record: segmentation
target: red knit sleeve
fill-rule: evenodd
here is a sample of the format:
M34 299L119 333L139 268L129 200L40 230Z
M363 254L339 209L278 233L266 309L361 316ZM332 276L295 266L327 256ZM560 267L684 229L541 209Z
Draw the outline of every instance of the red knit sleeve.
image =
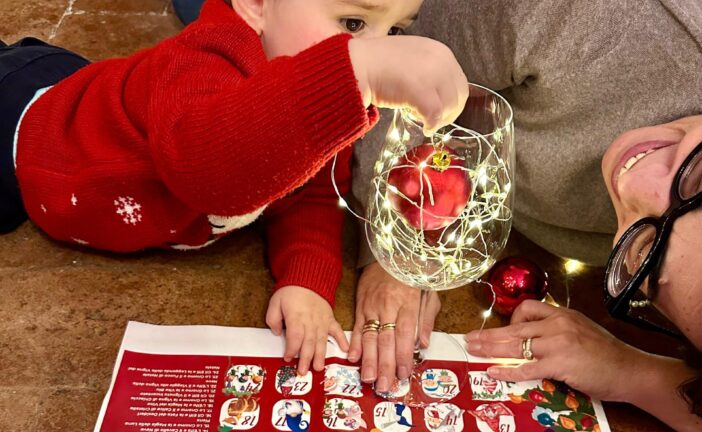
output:
M269 260L272 273L276 281L274 290L289 285L301 286L313 290L334 306L335 292L341 277L342 269L342 235L345 213L339 206L339 201L331 182L331 161L297 194L281 200L268 210L265 218ZM351 148L347 149L339 153L334 172L336 183L343 195L350 189L350 170Z
M159 173L171 192L190 207L203 213L230 216L247 214L289 193L302 185L328 162L335 153L347 147L368 129L377 119L376 110L364 108L348 51L349 35L339 35L322 42L293 57L278 58L255 67L249 76L234 76L230 59L222 63L223 58L200 46L191 53L184 46L174 50L182 61L167 55L168 67L156 67L167 71L160 94L152 99L161 106L152 107L154 121L149 140ZM197 88L211 86L214 81L221 83L218 90L204 95L198 94ZM219 33L208 28L208 42L214 46ZM208 65L194 72L189 69L192 65ZM186 43L189 38L181 38L180 43ZM247 64L238 68L247 70Z

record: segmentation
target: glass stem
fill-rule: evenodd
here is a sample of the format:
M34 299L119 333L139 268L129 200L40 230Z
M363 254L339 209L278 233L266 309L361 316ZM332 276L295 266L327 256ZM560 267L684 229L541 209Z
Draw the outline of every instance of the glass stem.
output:
M421 350L421 336L422 324L424 320L425 316L427 303L429 298L429 290L424 289L420 289L420 300L415 336L414 364L420 364L424 359Z

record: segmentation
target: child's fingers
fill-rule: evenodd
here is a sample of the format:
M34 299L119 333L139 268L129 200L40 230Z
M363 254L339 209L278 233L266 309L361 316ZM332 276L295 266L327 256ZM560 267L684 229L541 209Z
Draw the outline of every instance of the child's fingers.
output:
M283 326L283 317L282 312L280 307L280 303L277 297L273 297L270 302L267 310L266 317L266 323L272 331L276 336L280 336L282 334Z
M348 352L350 347L348 340L342 328L338 322L334 321L331 325L329 330L329 334L335 339L340 349L345 352Z
M313 366L316 371L320 371L324 369L324 365L325 363L328 333L325 331L318 330L317 335Z
M291 361L300 351L301 346L303 342L304 334L304 329L301 324L289 324L286 330L286 346L284 356L284 360L287 362Z
M302 342L298 364L298 375L305 375L309 370L310 363L312 362L315 353L316 345L316 333L309 329L305 329L304 338Z

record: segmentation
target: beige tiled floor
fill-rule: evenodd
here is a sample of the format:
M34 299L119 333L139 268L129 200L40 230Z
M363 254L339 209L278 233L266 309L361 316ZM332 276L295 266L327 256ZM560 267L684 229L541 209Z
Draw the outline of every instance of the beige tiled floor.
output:
M257 227L245 229L202 251L192 253L150 252L132 256L116 256L71 248L51 241L27 223L15 232L0 238L0 432L43 430L76 432L92 430L101 400L107 388L122 334L128 319L160 324L207 324L264 327L264 314L272 281L265 267L263 245ZM176 33L181 27L169 8L169 0L42 0L30 2L0 0L0 38L9 43L23 36L32 35L76 51L92 60L127 55ZM573 294L573 305L585 310L617 334L648 349L657 349L671 342L654 338L642 340L639 333L606 317L596 289L602 278L601 269L590 269L584 275L569 281ZM442 294L445 306L436 327L450 332L464 332L477 326L486 303L478 289L464 288ZM344 276L337 297L336 316L347 330L353 322L355 231L348 229ZM564 278L560 262L517 235L510 244L510 253L525 253L537 260L550 274L554 295L563 299ZM608 413L616 431L660 431L665 429L645 414L630 407L607 404ZM496 325L500 322L493 317L489 324Z

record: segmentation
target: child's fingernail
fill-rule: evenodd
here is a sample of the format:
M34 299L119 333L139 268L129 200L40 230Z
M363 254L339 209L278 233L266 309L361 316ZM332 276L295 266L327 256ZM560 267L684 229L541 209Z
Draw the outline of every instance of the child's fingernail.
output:
M480 342L478 341L472 341L474 342L469 342L468 347L468 351L473 352L479 352L482 347Z
M370 370L365 371L362 376L362 380L365 382L372 382L375 378L375 372L376 371L368 369Z
M489 367L486 371L491 377L500 375L499 374L500 370L498 367Z

